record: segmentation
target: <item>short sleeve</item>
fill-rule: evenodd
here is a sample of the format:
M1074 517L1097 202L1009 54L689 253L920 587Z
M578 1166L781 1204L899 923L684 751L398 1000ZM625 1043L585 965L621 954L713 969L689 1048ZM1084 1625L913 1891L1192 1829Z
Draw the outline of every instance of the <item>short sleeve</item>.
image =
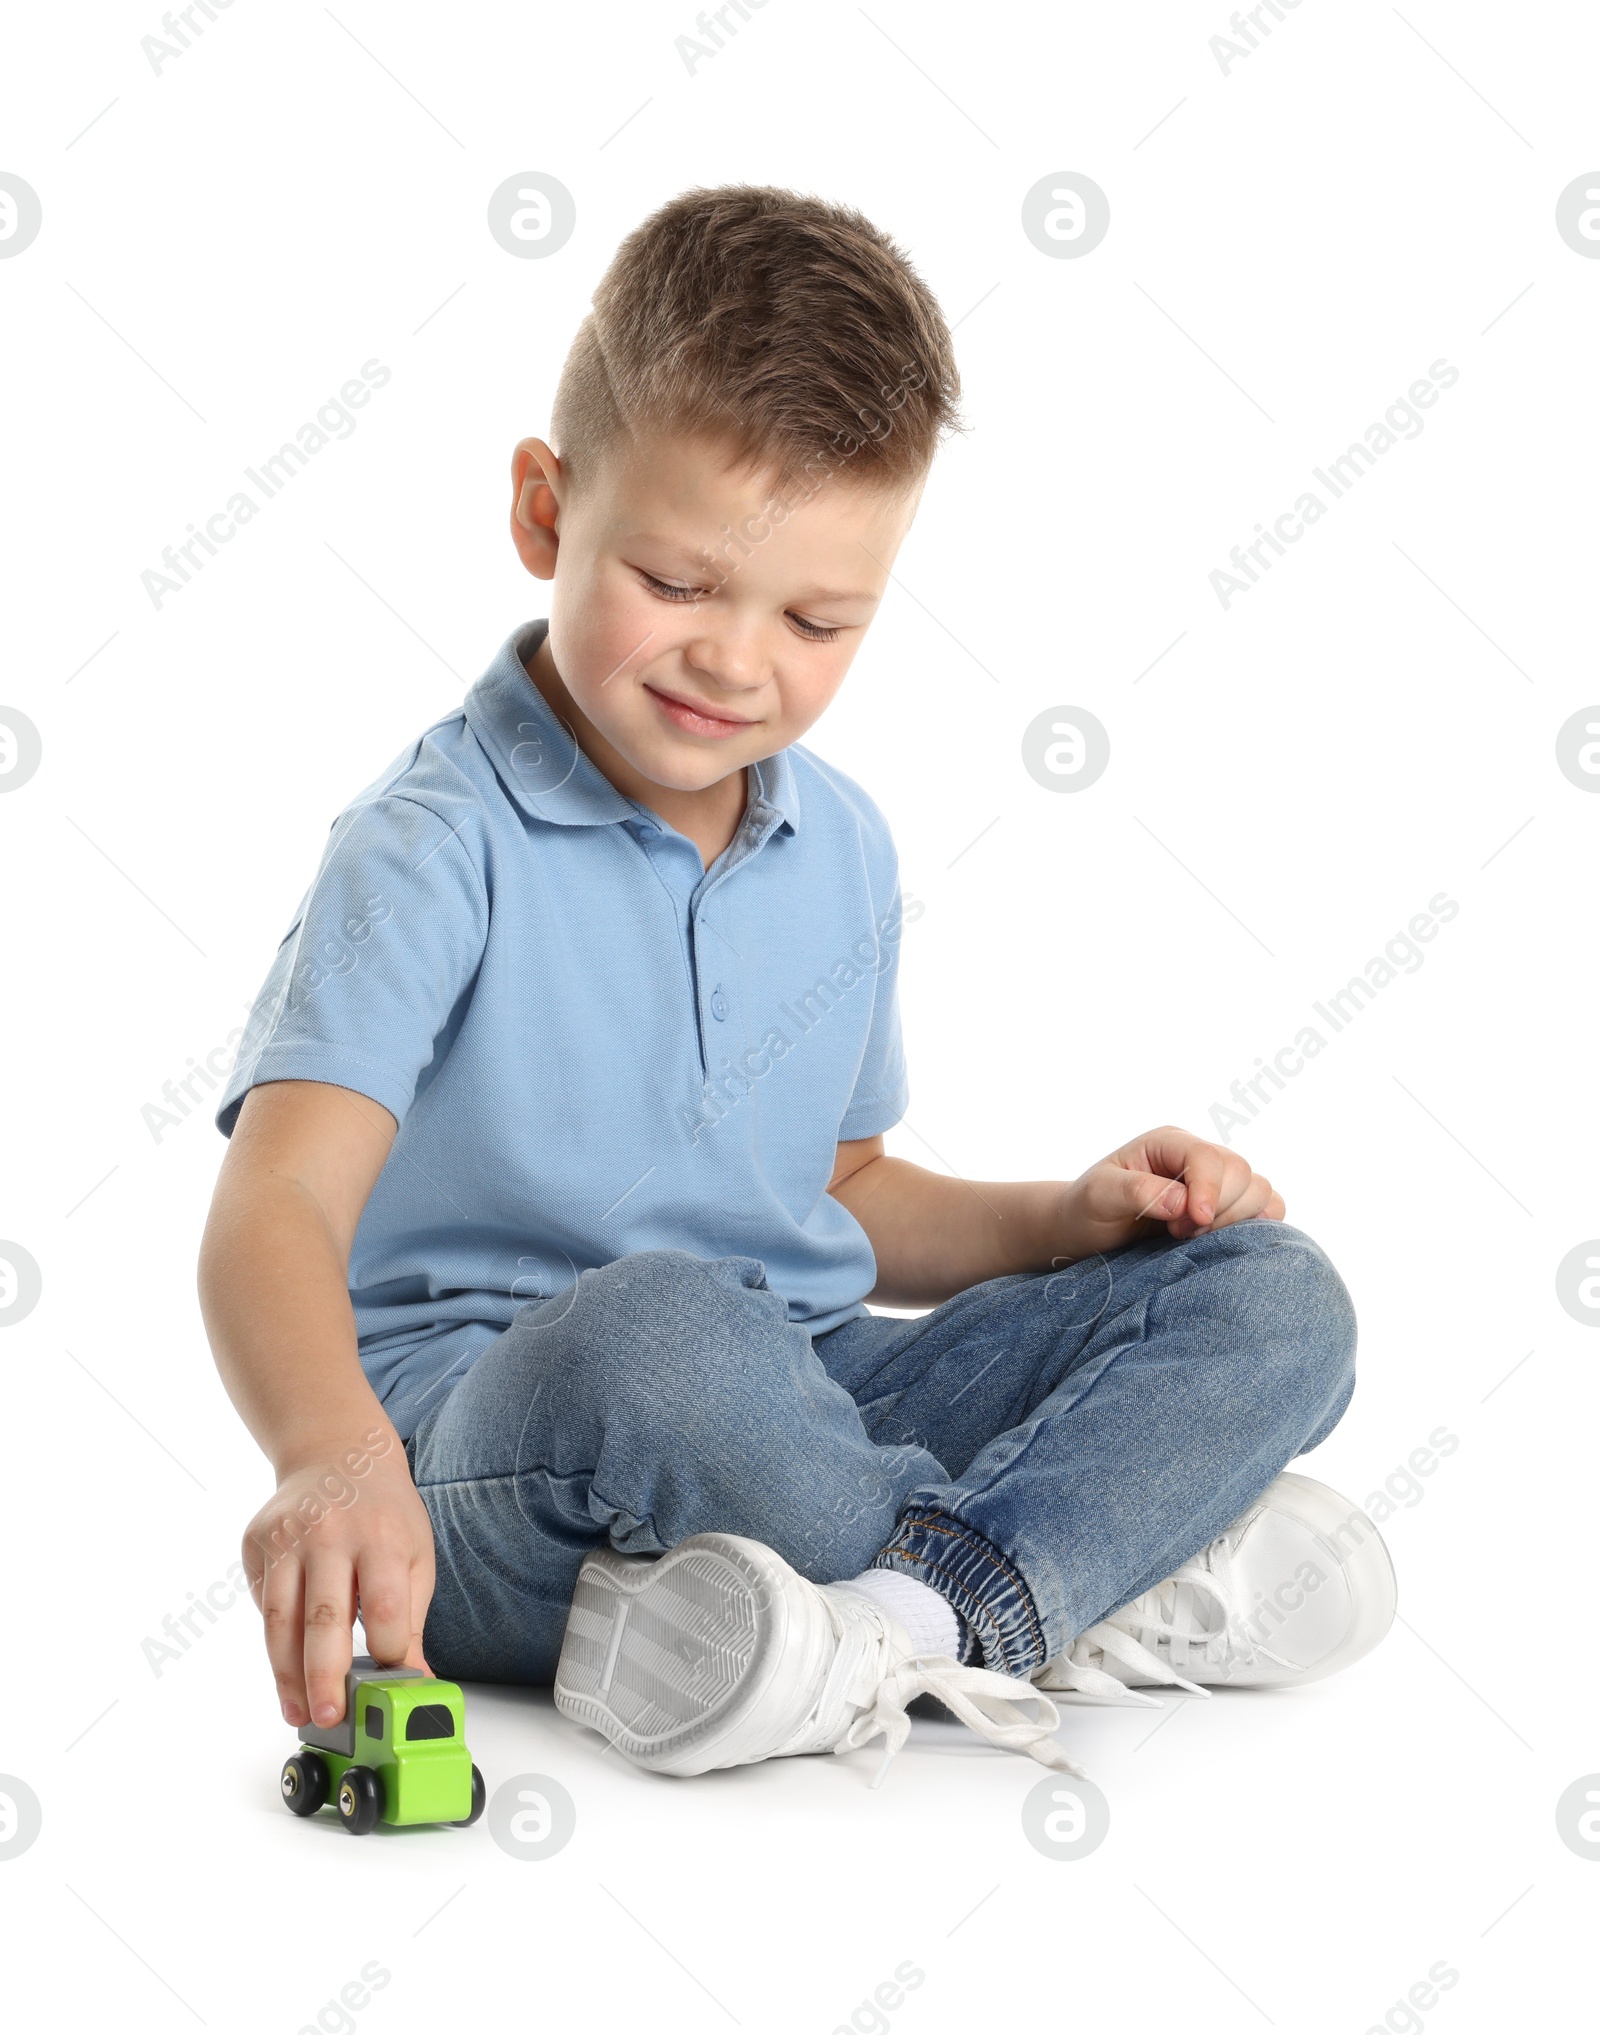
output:
M910 1099L901 1028L898 992L900 945L904 922L900 889L896 873L891 906L878 920L878 962L873 981L873 1014L854 1091L839 1128L840 1141L868 1138L886 1130L902 1118Z
M487 937L488 909L484 882L460 826L452 827L427 805L392 794L352 808L335 823L319 869L258 996L215 1118L220 1131L230 1136L247 1090L265 1082L294 1079L329 1082L367 1095L403 1122L457 1002L475 977Z

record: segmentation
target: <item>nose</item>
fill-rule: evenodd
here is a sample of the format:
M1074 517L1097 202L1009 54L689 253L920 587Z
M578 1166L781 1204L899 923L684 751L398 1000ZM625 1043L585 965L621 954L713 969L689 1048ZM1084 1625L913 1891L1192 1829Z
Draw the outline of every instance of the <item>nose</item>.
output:
M686 644L683 653L689 666L706 680L709 686L728 693L739 693L755 689L764 683L764 660L754 639L745 632L725 627L703 630Z

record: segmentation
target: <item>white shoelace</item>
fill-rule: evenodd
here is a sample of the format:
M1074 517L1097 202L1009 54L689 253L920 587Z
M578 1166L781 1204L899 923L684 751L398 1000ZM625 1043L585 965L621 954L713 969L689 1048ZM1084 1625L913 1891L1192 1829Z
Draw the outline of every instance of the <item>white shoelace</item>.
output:
M907 1634L878 1604L856 1593L834 1594L825 1586L820 1592L834 1630L836 1649L816 1705L779 1754L855 1750L882 1734L886 1749L870 1786L877 1788L910 1732L909 1703L922 1693L931 1694L974 1731L996 1746L1023 1753L1051 1769L1081 1775L1082 1771L1053 1739L1061 1714L1049 1697L1029 1684L972 1664L964 1666L948 1655L912 1655Z
M1112 1701L1160 1707L1157 1699L1139 1693L1097 1663L1109 1658L1119 1661L1146 1680L1180 1687L1195 1695L1209 1696L1210 1690L1185 1677L1179 1670L1194 1663L1222 1667L1231 1662L1289 1664L1249 1633L1240 1615L1232 1568L1233 1544L1226 1534L1207 1546L1158 1586L1080 1634L1066 1651L1048 1664L1049 1685Z

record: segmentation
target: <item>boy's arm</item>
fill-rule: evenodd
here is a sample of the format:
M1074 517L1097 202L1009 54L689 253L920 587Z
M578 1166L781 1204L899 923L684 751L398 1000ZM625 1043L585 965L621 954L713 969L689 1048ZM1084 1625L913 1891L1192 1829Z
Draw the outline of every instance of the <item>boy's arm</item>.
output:
M1022 1272L1049 1271L1130 1242L1162 1223L1179 1240L1258 1216L1282 1220L1285 1202L1240 1155L1171 1126L1150 1132L1104 1157L1075 1181L976 1182L931 1172L884 1152L882 1136L839 1143L830 1191L864 1228L877 1260L877 1283L867 1298L890 1307L932 1307L982 1280Z
M255 1087L245 1096L217 1184L201 1250L199 1280L202 1311L223 1384L275 1469L279 1489L245 1529L243 1555L287 1722L328 1724L341 1717L357 1599L370 1648L377 1659L423 1666L420 1635L433 1584L432 1532L398 1437L361 1369L347 1283L348 1259L355 1228L397 1131L389 1111L353 1091L313 1081L281 1081Z

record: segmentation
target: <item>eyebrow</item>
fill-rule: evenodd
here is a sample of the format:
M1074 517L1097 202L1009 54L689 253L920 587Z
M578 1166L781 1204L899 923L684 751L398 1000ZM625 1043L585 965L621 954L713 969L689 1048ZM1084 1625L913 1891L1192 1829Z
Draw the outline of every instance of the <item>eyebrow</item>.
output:
M708 569L704 556L685 544L658 537L648 532L638 532L625 542L646 544L702 573ZM814 586L800 590L792 597L796 600L871 604L881 597L867 589L840 590Z

